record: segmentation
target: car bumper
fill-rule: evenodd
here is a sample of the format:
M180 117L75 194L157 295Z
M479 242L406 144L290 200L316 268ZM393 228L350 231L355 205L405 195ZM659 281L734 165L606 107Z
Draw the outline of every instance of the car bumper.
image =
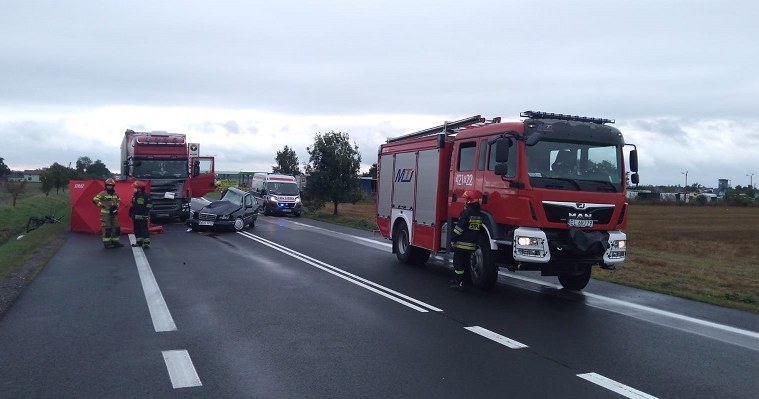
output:
M302 203L287 203L267 202L266 206L269 212L273 213L286 214L298 214L302 212Z
M212 228L229 229L234 228L234 220L219 220L211 222L205 221L200 221L197 219L187 219L187 226L193 228Z

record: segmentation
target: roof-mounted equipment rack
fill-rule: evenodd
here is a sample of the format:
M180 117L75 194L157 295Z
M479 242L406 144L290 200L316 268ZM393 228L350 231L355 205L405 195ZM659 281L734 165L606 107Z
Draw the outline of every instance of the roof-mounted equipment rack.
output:
M540 111L524 111L519 116L534 119L553 119L574 121L581 122L588 122L600 124L615 123L613 119L598 118L577 116L544 112Z

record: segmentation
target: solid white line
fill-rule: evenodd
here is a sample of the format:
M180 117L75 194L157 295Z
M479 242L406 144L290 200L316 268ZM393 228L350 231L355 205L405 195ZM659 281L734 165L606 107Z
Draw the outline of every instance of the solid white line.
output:
M586 292L582 292L583 296L608 302L617 305L667 317L732 333L739 334L759 340L759 333L726 325L708 321L663 310L600 295ZM522 276L518 276L513 274L507 274L503 272L498 272L503 276L554 288L561 289L560 285L553 284L544 282L540 280Z
M428 312L428 309L437 312L441 312L443 310L413 298L407 296L398 292L333 266L278 244L246 232L239 232L239 234L249 239L253 240L301 261L369 290L403 305L411 308L420 312ZM425 306L427 309L420 307Z
M585 374L577 374L577 376L590 382L612 391L630 399L656 399L658 398L638 390L605 377L596 373L587 373Z
M465 329L484 337L510 348L513 349L527 348L528 346L524 344L501 335L486 329L479 326L474 326L470 327L464 327Z
M332 270L372 286L416 304L427 308L430 310L438 312L442 312L443 310L433 306L424 302L408 296L384 286L341 269L321 261L274 242L261 238L250 233L244 232L250 236L276 246L282 249L296 254L304 258L308 259Z
M140 279L153 324L156 332L176 331L177 328L167 306L148 262L142 248L138 247L132 247L132 250L138 270ZM136 240L134 234L129 234L129 239L132 244L136 244Z
M375 240L368 238L351 235L346 233L338 232L327 229L298 222L290 221L290 223L301 226L323 231L330 235L337 236L343 236L347 237L351 239L363 241L375 245L379 245L388 248L392 248L392 244L385 242Z
M203 386L187 350L171 350L169 351L161 351L174 389L190 387Z

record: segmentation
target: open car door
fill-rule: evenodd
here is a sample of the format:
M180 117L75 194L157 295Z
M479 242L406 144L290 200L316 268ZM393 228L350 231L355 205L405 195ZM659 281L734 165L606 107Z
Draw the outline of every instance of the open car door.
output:
M194 157L190 159L190 166L189 191L190 197L196 198L201 197L208 193L215 191L215 180L214 157Z

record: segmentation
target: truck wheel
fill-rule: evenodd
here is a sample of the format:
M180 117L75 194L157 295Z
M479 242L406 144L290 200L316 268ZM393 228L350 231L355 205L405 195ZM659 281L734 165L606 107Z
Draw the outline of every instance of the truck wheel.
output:
M237 217L239 218L236 218L233 226L235 231L239 232L243 230L245 230L244 229L246 225L242 218L241 217Z
M492 289L496 283L498 275L498 268L495 264L489 241L485 235L481 235L479 241L479 247L471 256L469 268L469 274L472 284L477 287L486 290Z
M408 229L405 224L402 223L396 230L394 237L393 244L395 248L395 252L397 257L400 262L405 264L420 265L426 262L430 255L430 251L425 249L420 248L410 245Z
M592 270L591 266L587 266L585 271L575 275L559 275L558 278L560 283L564 289L578 291L584 289L588 283L590 279Z

